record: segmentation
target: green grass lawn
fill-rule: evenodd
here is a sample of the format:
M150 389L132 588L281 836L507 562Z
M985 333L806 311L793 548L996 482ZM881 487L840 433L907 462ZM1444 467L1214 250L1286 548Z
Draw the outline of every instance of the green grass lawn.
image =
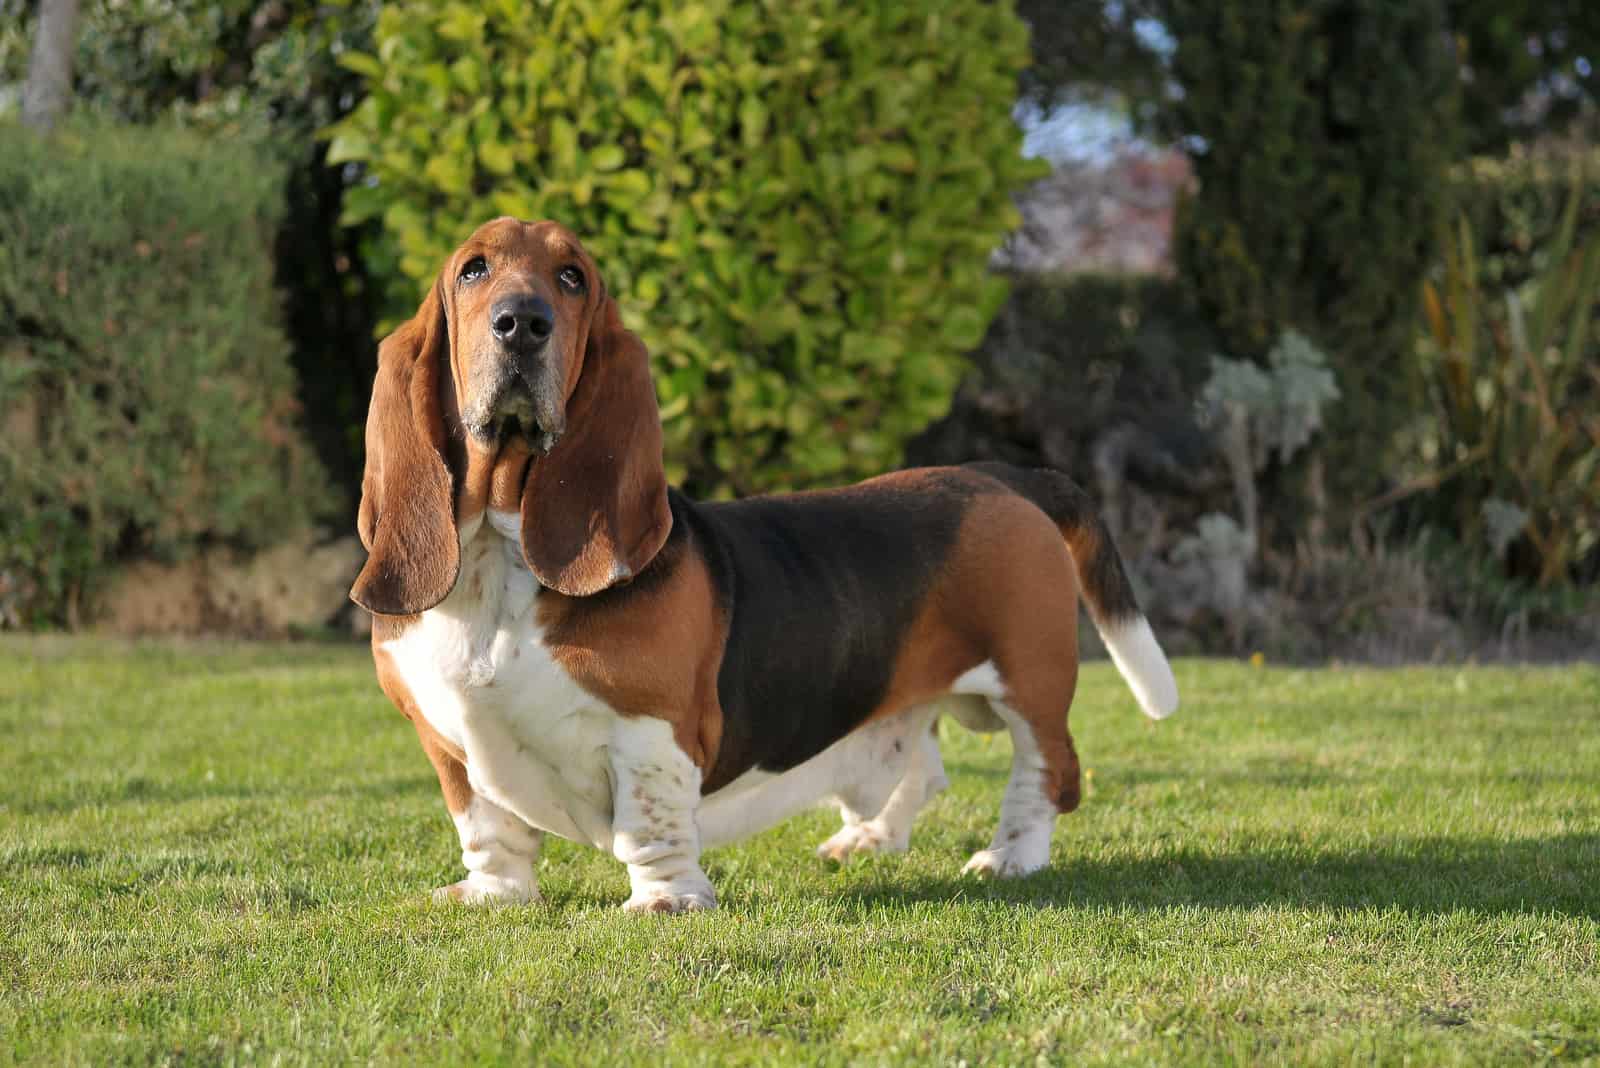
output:
M411 727L380 696L364 649L317 645L180 645L11 637L0 651L0 1059L40 1063L448 1061L1075 1064L1115 1061L1473 1063L1600 1059L1600 669L1289 670L1194 660L1176 667L1185 705L1171 721L1148 724L1107 664L1087 666L1072 723L1090 781L1082 809L1058 824L1051 870L1013 883L977 883L955 875L996 822L1010 745L944 724L944 751L953 786L922 814L910 853L830 868L810 852L837 824L821 810L707 857L722 909L678 918L625 916L626 871L596 850L548 839L540 875L544 905L488 911L429 905L426 890L460 877L457 841Z

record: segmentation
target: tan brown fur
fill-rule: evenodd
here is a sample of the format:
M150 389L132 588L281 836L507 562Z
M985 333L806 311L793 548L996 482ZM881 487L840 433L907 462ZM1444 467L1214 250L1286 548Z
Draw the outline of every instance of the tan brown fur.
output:
M403 615L423 611L448 594L459 567L459 549L452 521L452 481L446 458L449 446L441 397L451 392L444 357L447 346L445 300L438 285L432 286L416 316L382 342L365 433L366 455L357 531L370 556L351 591L352 600L376 614Z
M710 577L703 559L690 548L678 559L658 561L659 580L629 589L626 602L604 596L578 598L550 595L541 597L536 607L546 646L555 660L583 687L623 715L650 716L671 722L677 743L705 774L714 765L723 729L716 682L726 625L717 608Z
M466 525L490 508L515 513L520 510L522 489L533 454L526 442L519 440L508 441L491 449L474 440L468 438L456 498L457 525Z
M982 475L968 476L987 484L964 520L956 545L897 656L889 691L872 718L889 716L942 695L960 675L988 659L994 662L1009 691L1009 703L1027 720L1050 772L1051 795L1062 813L1076 809L1080 798L1080 769L1066 721L1077 681L1077 614L1078 582L1072 558L1057 526L1037 507Z
M367 458L358 528L370 555L351 597L376 614L413 614L430 608L448 594L460 564L456 529L487 506L491 496L516 500L524 513L524 557L543 585L572 595L590 595L640 572L664 543L671 529L655 397L644 346L625 328L591 258L574 236L556 223L498 219L479 228L446 262L415 316L383 341L367 426ZM508 355L490 333L490 310L506 295L524 291L545 298L555 317L551 343L532 364L560 395L550 431L557 444L534 460L525 442L502 442L467 423L492 400L483 391L505 381ZM461 283L461 267L479 256L493 267L484 283ZM582 294L564 291L555 279L567 266L580 270L587 283Z

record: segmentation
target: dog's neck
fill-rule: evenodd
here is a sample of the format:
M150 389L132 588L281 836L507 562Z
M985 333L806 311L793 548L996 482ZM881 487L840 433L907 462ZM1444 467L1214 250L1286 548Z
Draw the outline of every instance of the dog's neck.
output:
M521 511L516 509L507 510L491 507L486 514L487 521L494 531L506 539L520 546L521 528Z
M464 469L457 485L457 515L462 521L490 512L518 513L532 452L527 442L519 437L486 443L468 436Z

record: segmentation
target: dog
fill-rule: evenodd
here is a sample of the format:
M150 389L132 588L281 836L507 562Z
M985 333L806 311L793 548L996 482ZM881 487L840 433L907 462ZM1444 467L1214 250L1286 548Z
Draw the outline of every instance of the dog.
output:
M1081 774L1066 720L1077 680L1077 606L1079 593L1143 711L1159 719L1177 708L1177 688L1169 665L1138 606L1110 536L1084 492L1060 473L991 464L900 471L844 488L712 503L694 501L666 485L659 414L644 344L627 329L592 257L563 225L503 218L486 223L450 256L415 316L382 341L369 414L358 532L369 555L350 596L373 615L372 650L381 689L415 726L459 835L467 877L434 895L472 903L536 901L535 861L545 832L606 849L628 867L631 911L671 913L715 907L715 892L700 865L701 849L761 830L824 798L839 804L845 825L818 850L827 857L906 848L915 813L946 782L933 729L941 712L976 730L1009 730L1015 752L995 834L963 872L1016 877L1046 866L1055 817L1078 806Z

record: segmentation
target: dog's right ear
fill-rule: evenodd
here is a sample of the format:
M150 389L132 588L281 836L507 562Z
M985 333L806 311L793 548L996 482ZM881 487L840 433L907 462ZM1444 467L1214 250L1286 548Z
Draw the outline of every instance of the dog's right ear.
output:
M448 372L449 328L440 282L435 282L414 318L391 333L380 345L378 366L365 432L366 454L357 531L370 556L349 594L355 603L378 615L412 615L434 607L448 595L458 575L460 550L454 515L454 486L445 455L446 439L440 404L441 377Z

